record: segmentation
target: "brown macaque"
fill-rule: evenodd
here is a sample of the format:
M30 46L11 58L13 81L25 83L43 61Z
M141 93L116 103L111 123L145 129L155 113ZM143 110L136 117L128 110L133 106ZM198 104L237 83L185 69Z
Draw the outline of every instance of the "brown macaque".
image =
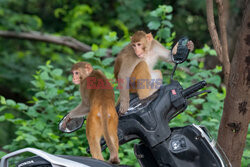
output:
M87 137L90 148L90 152L92 157L100 160L104 160L101 152L100 141L101 137L103 136L106 142L110 152L110 157L109 162L119 164L120 162L118 155L119 143L117 134L118 122L118 116L115 107L115 98L114 94L113 89L108 80L102 72L98 70L94 70L90 64L86 62L80 62L73 65L71 71L73 75L73 83L79 85L80 85L80 91L82 102L68 114L62 126L65 129L68 121L73 118L82 117L87 115L86 132ZM100 87L100 82L104 83L109 84L104 87Z
M173 48L172 52L161 45L158 41L154 39L151 33L147 34L142 31L137 31L131 38L131 42L119 53L115 61L114 73L115 77L118 82L119 86L120 94L119 100L120 104L119 114L121 115L126 113L128 109L129 105L129 92L133 92L137 93L139 98L143 99L153 94L161 86L156 86L162 83L162 73L158 70L154 70L154 66L155 66L158 60L162 60L166 62L172 62L171 54L176 54L177 50L178 42ZM149 87L142 84L142 80L151 81L156 81L159 83L154 83L154 87ZM190 51L192 51L194 47L193 41L188 41L187 46ZM134 79L135 88L131 88L131 81L133 77ZM142 87L138 88L138 86L139 85ZM130 85L129 89L127 85Z

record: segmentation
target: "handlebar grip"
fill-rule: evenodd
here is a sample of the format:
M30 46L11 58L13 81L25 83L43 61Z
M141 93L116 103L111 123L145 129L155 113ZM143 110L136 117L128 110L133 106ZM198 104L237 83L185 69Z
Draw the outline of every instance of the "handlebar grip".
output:
M206 86L207 82L206 84L206 81L202 80L204 81L201 81L191 86L186 89L183 90L182 93L183 96L186 97L191 94L198 91L200 89L201 89Z

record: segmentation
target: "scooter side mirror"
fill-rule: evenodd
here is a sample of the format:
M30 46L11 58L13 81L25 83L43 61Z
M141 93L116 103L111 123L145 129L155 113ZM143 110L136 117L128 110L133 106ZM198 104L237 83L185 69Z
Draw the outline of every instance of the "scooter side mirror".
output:
M184 62L184 60L185 62L187 58L189 53L189 49L187 48L187 44L189 40L187 37L185 37L181 38L179 41L178 39L177 53L173 55L172 56L172 61L177 64L180 64Z
M70 133L75 131L81 128L85 120L85 118L83 117L75 118L69 119L71 120L67 122L66 127L67 128L63 128L62 126L64 122L66 117L68 116L66 114L63 119L60 121L59 126L59 130L65 133Z

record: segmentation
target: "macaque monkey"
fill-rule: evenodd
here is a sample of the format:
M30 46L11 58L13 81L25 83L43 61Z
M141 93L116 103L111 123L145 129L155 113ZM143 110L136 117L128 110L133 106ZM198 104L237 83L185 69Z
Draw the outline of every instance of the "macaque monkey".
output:
M117 81L118 81L120 93L119 102L120 100L120 108L118 112L121 115L126 113L128 109L129 105L129 92L136 92L139 98L143 99L153 94L158 88L153 87L153 88L146 87L131 89L126 85L132 85L127 82L131 82L131 78L135 77L135 82L138 86L138 82L142 80L147 80L152 81L156 79L158 80L162 80L162 73L158 70L154 70L154 66L155 66L158 60L162 60L166 62L172 62L171 54L176 54L177 50L178 42L173 48L172 52L161 45L158 41L153 39L152 33L147 34L142 31L137 31L131 38L131 42L119 53L115 61L114 74ZM187 45L188 49L193 50L194 46L192 41L188 41Z
M82 102L68 114L62 126L65 129L68 121L73 118L82 117L87 115L86 132L87 138L90 148L90 152L93 158L104 160L101 151L100 140L103 135L106 142L110 152L110 157L109 162L119 164L120 162L118 155L119 142L117 134L118 122L118 116L115 107L115 98L114 94L113 89L108 80L102 72L98 70L94 70L90 64L86 62L80 62L73 65L71 71L73 75L73 83L79 85L80 85L80 91ZM99 87L103 85L98 83L101 82L107 85L104 87Z

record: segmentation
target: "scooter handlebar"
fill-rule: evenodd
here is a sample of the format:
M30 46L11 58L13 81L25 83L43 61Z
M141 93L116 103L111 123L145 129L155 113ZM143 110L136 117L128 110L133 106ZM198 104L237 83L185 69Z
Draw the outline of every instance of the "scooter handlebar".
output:
M183 90L182 93L183 96L186 97L196 92L201 89L207 85L206 81L202 80L204 81L201 81Z

